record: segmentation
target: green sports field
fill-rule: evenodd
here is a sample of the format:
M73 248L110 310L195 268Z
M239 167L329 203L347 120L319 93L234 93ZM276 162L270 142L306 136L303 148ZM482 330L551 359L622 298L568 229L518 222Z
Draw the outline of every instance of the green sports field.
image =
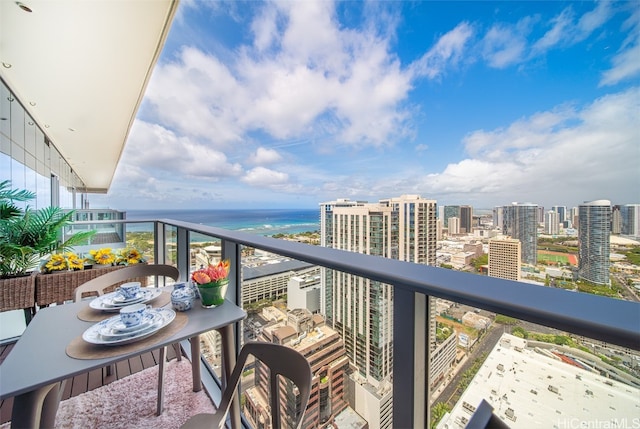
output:
M569 254L557 252L545 251L539 251L537 254L538 262L546 261L551 262L558 264L566 264L577 265L577 259L576 255Z

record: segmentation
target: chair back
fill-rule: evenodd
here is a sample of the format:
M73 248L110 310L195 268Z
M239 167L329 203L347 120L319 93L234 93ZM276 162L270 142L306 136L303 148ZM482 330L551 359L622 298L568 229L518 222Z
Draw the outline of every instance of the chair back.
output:
M125 281L132 278L151 276L160 276L169 277L174 280L178 280L180 274L178 268L164 264L136 264L104 274L81 285L75 291L75 297L74 302L80 301L84 293L91 292L95 292L98 296L103 295L105 289L117 283Z
M213 419L206 419L206 425L200 425L205 421L195 418L193 423L199 422L193 426L190 419L186 426L191 427L210 427L219 428L223 426L232 400L236 394L236 390L248 356L252 355L264 363L270 370L270 377L272 428L281 428L280 403L280 398L278 386L278 375L285 377L294 383L299 390L301 412L297 417L293 427L301 428L310 396L312 380L312 374L310 365L304 356L292 348L276 344L261 342L248 342L242 348L233 371L224 390L220 404L215 415L207 415Z

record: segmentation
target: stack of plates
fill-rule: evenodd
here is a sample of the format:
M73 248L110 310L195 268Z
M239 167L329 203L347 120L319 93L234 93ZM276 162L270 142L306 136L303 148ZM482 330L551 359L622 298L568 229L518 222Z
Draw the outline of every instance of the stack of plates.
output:
M134 342L142 339L154 334L172 322L175 318L176 314L174 310L167 308L162 308L158 309L151 309L146 312L141 323L132 327L126 327L121 320L119 315L111 317L92 326L83 333L82 338L86 341L93 344L108 345L119 345Z
M123 306L139 303L146 303L158 297L163 292L159 289L155 288L146 288L140 290L133 299L126 299L123 295L118 292L109 293L92 300L89 304L91 308L104 311L118 312Z

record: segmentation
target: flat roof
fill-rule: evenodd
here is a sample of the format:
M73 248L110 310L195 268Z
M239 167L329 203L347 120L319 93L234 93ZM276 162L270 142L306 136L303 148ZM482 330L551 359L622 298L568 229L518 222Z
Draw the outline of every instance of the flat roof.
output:
M288 260L275 263L268 263L263 265L252 267L244 266L242 270L243 274L243 280L249 280L260 277L278 274L285 272L302 270L303 269L313 267L314 265L309 263L296 260Z
M483 398L494 408L493 412L511 428L577 428L630 427L640 414L640 390L636 388L553 358L524 347L526 341L504 333L452 411L440 421L438 429L463 428L473 414L467 406L477 407ZM618 426L611 426L615 421Z

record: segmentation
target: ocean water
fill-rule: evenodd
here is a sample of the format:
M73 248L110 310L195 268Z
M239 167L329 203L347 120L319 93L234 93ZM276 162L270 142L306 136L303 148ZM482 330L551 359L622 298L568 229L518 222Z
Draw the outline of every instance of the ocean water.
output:
M280 233L290 234L320 230L319 215L319 209L276 209L242 210L238 209L230 210L226 209L218 210L188 210L128 210L126 214L127 220L150 219L172 219L228 229L242 231L269 236ZM131 231L136 229L130 225L127 229Z

